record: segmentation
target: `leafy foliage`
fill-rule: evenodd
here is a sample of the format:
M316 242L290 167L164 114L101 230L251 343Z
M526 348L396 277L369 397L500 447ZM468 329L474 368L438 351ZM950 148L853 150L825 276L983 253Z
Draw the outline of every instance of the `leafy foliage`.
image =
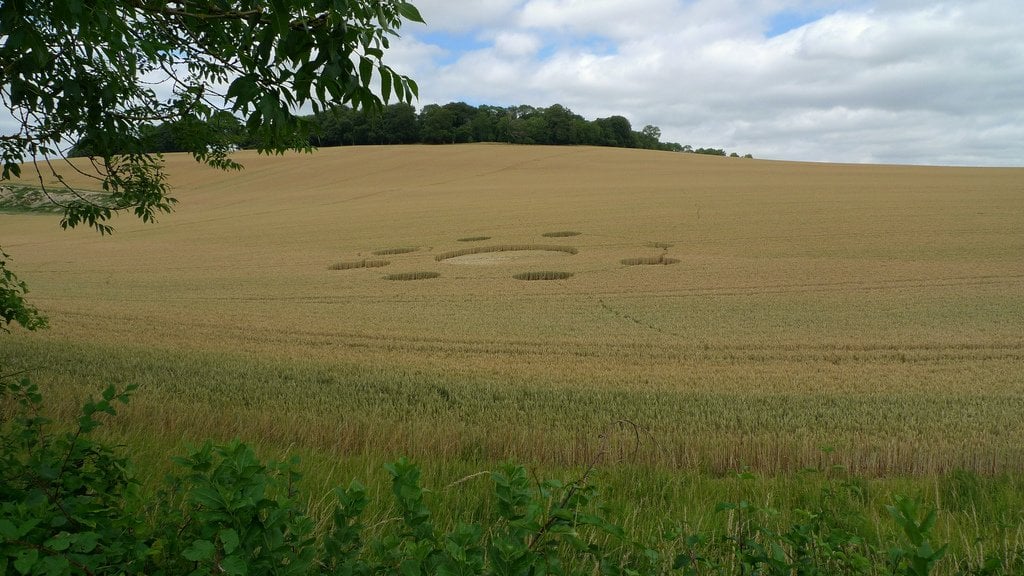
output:
M393 96L404 103L413 100L418 89L414 81L397 73L381 60L402 20L423 21L415 7L401 0L234 0L191 2L147 0L0 0L0 102L15 120L13 133L0 135L0 181L22 176L22 163L30 162L44 194L55 180L67 194L48 196L63 209L62 228L86 225L103 234L111 233L110 219L117 212L130 212L147 223L176 204L166 183L159 151L167 148L189 152L199 161L223 169L241 168L227 155L236 146L237 116L262 152L308 149L309 122L293 113L304 104L318 111L344 103L363 108L378 108ZM4 310L3 325L39 326L10 277L0 289ZM65 172L87 179L104 194L100 200L80 192L65 179ZM78 153L90 156L90 162L65 162L72 141ZM171 127L173 143L154 144L168 138L159 134L162 125ZM0 260L0 275L7 272L6 263Z
M142 565L147 548L139 533L143 526L136 512L139 506L127 459L107 447L88 438L88 433L99 425L103 414L114 415L116 405L125 401L130 389L119 392L109 387L99 400L86 403L73 431L58 433L49 431L52 423L40 414L42 398L36 386L24 378L13 382L0 380L1 420L0 475L0 569L11 565L17 574L90 574L105 573L115 566L133 573Z

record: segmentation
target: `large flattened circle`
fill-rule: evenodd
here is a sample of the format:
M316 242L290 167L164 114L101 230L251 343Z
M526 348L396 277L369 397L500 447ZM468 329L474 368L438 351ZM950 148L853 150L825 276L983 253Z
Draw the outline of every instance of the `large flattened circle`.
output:
M558 251L540 250L519 250L511 251L488 252L462 255L442 260L446 263L458 265L481 266L513 264L538 264L562 259L572 255L570 253Z

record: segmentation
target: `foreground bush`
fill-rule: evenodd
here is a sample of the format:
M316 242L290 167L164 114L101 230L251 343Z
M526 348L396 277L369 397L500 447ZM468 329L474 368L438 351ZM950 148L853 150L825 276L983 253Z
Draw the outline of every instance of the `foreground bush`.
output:
M856 489L856 483L840 483L827 489L817 510L796 510L797 522L777 528L776 512L744 501L718 505L721 513L732 515L729 532L718 536L669 531L659 543L636 543L602 511L596 487L589 482L591 469L574 481L530 481L524 467L508 464L492 472L494 512L484 522L459 524L446 532L434 525L420 482L420 469L403 458L386 466L391 478L396 519L384 529L368 529L360 519L369 499L358 482L337 490L330 528L317 531L297 492L297 461L263 464L246 444L206 445L175 461L181 469L153 499L140 499L126 458L88 437L103 414L113 415L132 390L106 389L100 400L87 402L73 431L55 433L40 412L42 397L28 379L0 382L0 574L306 575L528 575L563 574L640 575L670 573L690 575L924 575L932 572L946 550L930 541L936 511L920 509L916 501L898 497L888 511L903 533L902 542L872 542L865 534L863 518L843 507L844 497ZM985 565L969 569L970 574L1007 574L1007 563L991 558Z

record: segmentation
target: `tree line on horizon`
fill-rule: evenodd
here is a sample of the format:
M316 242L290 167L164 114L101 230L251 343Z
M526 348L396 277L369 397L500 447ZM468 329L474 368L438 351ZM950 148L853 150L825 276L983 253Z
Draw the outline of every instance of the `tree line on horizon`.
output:
M698 148L674 142L661 142L661 129L649 124L635 131L629 120L619 115L588 120L559 104L539 108L527 105L504 107L489 105L473 106L464 102L452 102L444 105L428 104L419 111L409 103L392 104L377 110L356 109L346 106L337 106L319 113L302 117L309 125L308 141L298 143L316 147L403 144L446 144L488 142L532 145L586 145L644 149L726 156L726 150L718 148ZM187 151L186 143L199 136L218 140L227 145L243 149L261 147L258 138L247 131L245 124L228 112L212 115L209 121L185 119L172 123L150 124L142 127L143 151L151 154ZM79 142L72 150L73 157L89 155L89 147ZM734 151L730 156L739 157Z

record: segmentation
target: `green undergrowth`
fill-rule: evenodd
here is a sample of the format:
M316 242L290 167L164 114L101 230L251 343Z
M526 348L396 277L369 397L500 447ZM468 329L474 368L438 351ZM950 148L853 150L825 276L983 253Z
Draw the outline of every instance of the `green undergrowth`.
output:
M821 466L771 475L739 468L719 473L638 460L638 447L591 423L594 428L588 434L605 440L579 447L580 456L572 462L516 459L531 463L526 471L534 487L541 478L559 478L564 486L582 478L595 489L594 513L629 536L627 541L600 529L586 542L630 554L653 552L659 560L650 566L629 569L665 571L682 561L674 573L741 574L744 561L769 563L778 550L755 546L775 541L787 558L795 558L796 530L810 531L810 538L824 538L835 530L844 543L815 542L862 555L870 569L842 572L831 563L817 572L771 572L768 567L757 573L843 573L890 574L900 566L889 551L907 549L909 515L919 524L934 509L934 524L927 529L931 552L949 546L930 574L1018 574L1024 542L1024 481L1018 475L983 476L967 471L921 476L860 477L829 463L839 455L824 453ZM246 450L281 463L300 458L302 475L292 477L293 501L313 523L311 534L319 543L330 530L337 494L333 488L358 479L366 489L363 541L385 538L400 523L391 491L394 480L382 465L402 453L385 436L361 438L361 444L345 444L347 420L360 419L359 410L368 410L370 419L390 419L393 434L407 433L398 413L373 412L372 404L399 392L401 387L384 389L381 397L332 416L334 426L325 426L320 437L295 433L308 427L308 413L295 411L299 405L316 405L302 379L328 386L325 373L303 375L281 366L232 363L227 357L212 357L193 366L210 380L290 383L294 407L283 398L249 398L250 403L281 403L275 411L239 410L240 398L218 403L216 386L183 404L170 401L198 385L185 357L163 353L149 357L135 349L121 357L101 347L37 347L19 340L19 356L33 360L3 372L27 370L44 382L46 395L58 398L57 406L40 407L36 415L54 420L45 427L56 436L82 422L79 406L95 391L97 380L128 387L134 379L143 385L119 414L88 436L130 465L133 495L143 502L159 501L168 490L165 478L184 474L179 455L188 459L203 451L208 459L243 457ZM424 498L437 534L451 534L464 524L481 526L480 545L483 549L496 513L494 474L505 469L506 458L475 448L473 440L455 451L413 450ZM601 570L590 551L567 550L566 564ZM2 411L4 426L11 424L14 405L5 397ZM366 374L345 372L334 378L365 380ZM553 442L573 441L555 429L549 429ZM143 375L166 372L170 379L146 380ZM448 388L448 402L458 401L459 389ZM474 430L453 428L441 431L454 436ZM217 405L216 418L198 409ZM190 428L179 422L181 413L190 414ZM182 388L161 389L177 378ZM899 507L901 502L918 507L916 513ZM247 438L247 448L240 448L234 437ZM427 440L446 443L444 434Z
M800 501L772 500L771 482L761 486L750 472L736 473L729 481L735 489L718 491L716 505L703 513L718 520L717 527L662 509L640 512L641 494L617 495L593 463L560 479L540 475L516 464L502 463L433 488L420 467L403 457L383 465L390 495L354 480L325 491L311 490L296 456L264 462L251 447L236 440L219 444L207 442L172 459L173 471L154 487L140 484L130 457L110 443L94 437L94 431L125 404L134 388L106 388L99 400L89 399L72 425L42 417L42 394L25 375L7 373L0 381L0 564L3 574L379 574L428 575L594 574L611 575L678 574L862 574L922 576L928 574L1017 574L1024 566L1020 548L981 550L955 557L936 529L940 512L924 495L874 494L873 485L837 470L807 471L813 490L804 491ZM657 527L653 533L630 529L636 514L650 514ZM950 478L968 498L980 478ZM884 522L864 512L881 499ZM688 498L663 491L646 496L675 501ZM436 511L454 500L461 508L440 516Z

